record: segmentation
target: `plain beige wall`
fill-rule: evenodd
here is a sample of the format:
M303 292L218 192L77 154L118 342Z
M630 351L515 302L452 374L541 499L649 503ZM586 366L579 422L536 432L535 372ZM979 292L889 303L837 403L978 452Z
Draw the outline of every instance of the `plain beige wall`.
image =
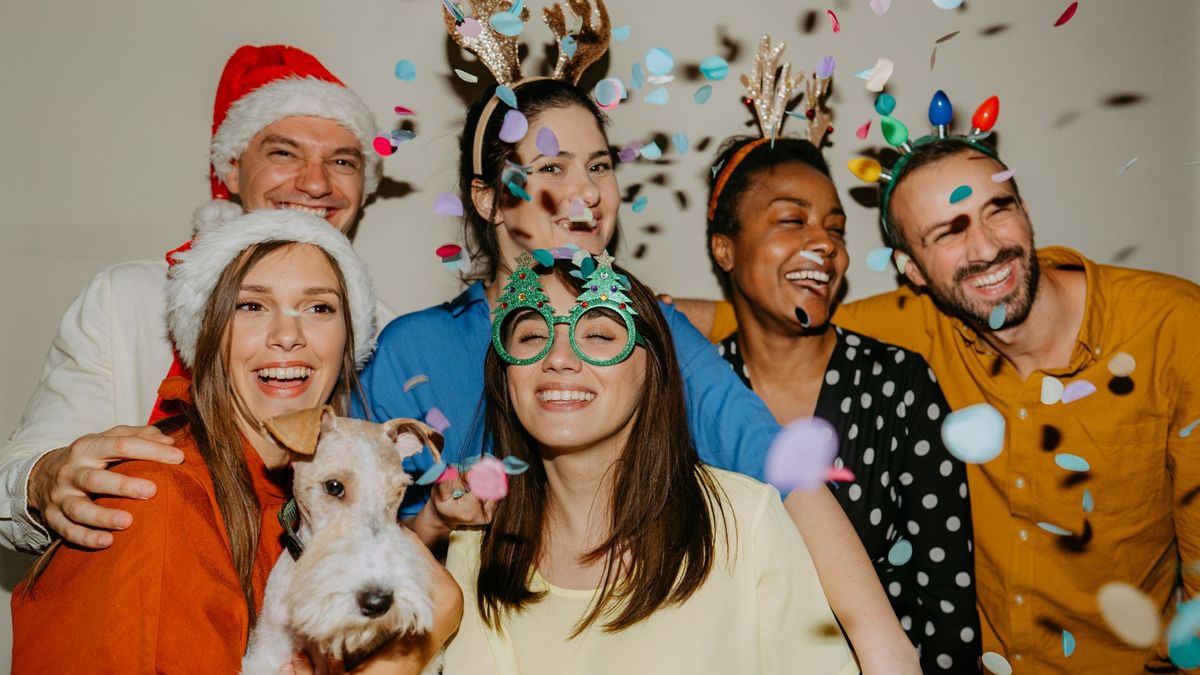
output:
M673 102L664 108L642 103L638 94L614 112L610 138L616 145L684 130L694 149L682 158L671 148L657 165L643 162L618 169L623 191L639 183L650 204L640 215L623 208L624 262L659 290L684 295L716 295L703 240L703 179L719 139L747 129L736 76L718 83L707 106L695 106L686 67L715 52L731 59L734 75L748 70L759 37L765 29L789 43L785 55L806 71L827 53L836 56L833 145L827 152L850 216L851 299L892 288L892 277L865 269L865 253L880 243L875 214L845 194L857 184L844 165L858 151L881 144L871 96L853 74L886 55L897 64L888 90L899 98L898 114L916 134L925 133L925 108L933 90L944 87L956 105L960 131L978 102L994 92L1001 97L1000 150L1018 175L1042 244L1071 244L1096 259L1200 279L1200 166L1186 166L1200 160L1200 4L1192 0L1086 0L1068 25L1052 28L1067 0L970 0L958 11L941 11L928 0L897 0L885 18L873 15L866 0L697 2L610 0L614 25L632 24L632 39L614 45L607 73L627 79L630 68L653 45L673 50L680 80L669 85ZM206 159L213 93L223 62L239 44L285 42L307 48L364 97L384 124L395 125L394 104L415 108L417 137L384 162L387 175L404 184L368 208L356 242L372 268L381 296L403 312L451 298L459 286L433 256L435 246L458 239L457 222L431 213L437 193L454 189L456 138L466 96L483 89L456 81L447 60L487 78L481 65L464 61L442 32L438 0L209 0L205 2L4 0L0 15L0 275L5 317L0 342L0 438L15 428L61 313L90 275L119 260L159 256L188 237L190 209L207 198ZM536 18L523 36L538 65L550 33ZM419 72L414 83L395 80L392 66L400 58L413 59ZM11 555L2 561L6 589L19 579L25 561ZM938 47L936 67L929 68L935 39L954 31L962 32ZM868 143L852 134L866 119L875 119ZM837 11L843 31L832 35L824 9ZM714 138L704 152L694 148L706 135ZM8 631L0 629L0 648L8 652ZM644 243L645 257L632 261L630 253Z

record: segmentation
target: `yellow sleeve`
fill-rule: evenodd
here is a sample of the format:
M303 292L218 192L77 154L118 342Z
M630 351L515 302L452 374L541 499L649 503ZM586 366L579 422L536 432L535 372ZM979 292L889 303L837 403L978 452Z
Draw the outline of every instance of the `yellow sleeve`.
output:
M929 360L940 312L927 295L916 293L911 287L903 286L894 291L870 297L840 306L834 314L833 323L844 328L915 352Z
M731 302L720 300L714 302L714 311L713 322L708 335L709 341L715 344L720 342L738 330L738 324L736 315Z

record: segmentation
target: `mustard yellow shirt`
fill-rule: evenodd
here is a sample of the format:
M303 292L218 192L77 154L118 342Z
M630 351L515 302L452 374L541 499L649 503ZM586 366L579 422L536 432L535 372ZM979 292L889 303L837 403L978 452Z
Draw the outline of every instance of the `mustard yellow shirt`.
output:
M904 288L840 307L834 323L920 353L930 363L953 409L987 401L1006 416L1005 452L987 464L969 466L968 475L975 534L977 587L984 650L1004 654L1017 672L1133 673L1165 662L1165 645L1144 649L1126 645L1111 632L1101 615L1096 594L1105 583L1121 580L1142 590L1160 610L1164 628L1173 614L1172 592L1180 564L1200 561L1200 424L1200 379L1200 286L1173 276L1096 264L1067 248L1044 248L1037 253L1042 268L1079 268L1086 275L1087 305L1070 364L1066 368L1034 373L1024 379L971 328L939 311L928 296ZM1098 391L1072 403L1041 404L1042 378L1090 382ZM1117 378L1108 371L1108 362L1120 351L1131 355L1137 364L1130 378ZM1057 466L1055 457L1064 452L1084 458L1091 469L1073 473ZM1193 568L1183 574L1184 599L1196 598L1200 590L1200 577ZM720 308L713 334L729 330L731 310ZM1063 630L1074 636L1077 648L1069 658L1063 651ZM1064 536L1041 528L1040 522L1070 531ZM1084 510L1085 489L1094 505L1091 511Z
M717 529L718 554L706 582L684 604L661 609L648 619L618 633L606 633L598 623L571 641L568 637L590 606L594 591L562 589L551 585L535 573L532 588L548 592L542 600L505 619L501 633L490 629L483 622L475 600L481 531L460 531L452 533L447 566L463 589L466 609L459 632L446 648L445 675L585 675L629 675L679 673L690 675L723 675L765 673L855 674L859 671L828 606L811 559L776 490L742 475L711 469L725 495L725 516L731 526L728 549L721 529Z

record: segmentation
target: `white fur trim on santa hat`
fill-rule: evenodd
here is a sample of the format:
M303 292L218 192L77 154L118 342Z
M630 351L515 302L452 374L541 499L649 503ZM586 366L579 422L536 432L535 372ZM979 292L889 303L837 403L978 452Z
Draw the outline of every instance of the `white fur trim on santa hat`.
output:
M373 141L379 131L375 118L361 98L344 86L310 77L304 78L292 77L274 81L248 93L232 104L211 142L211 161L217 176L227 185L229 174L234 170L235 162L257 134L268 125L289 116L316 116L335 120L356 136L360 143L364 159L364 201L378 188L381 172L381 160L373 150Z
M213 225L215 211L207 211L208 227L198 233L189 250L174 254L175 263L169 269L166 289L168 326L181 359L188 368L193 367L198 337L209 298L225 268L250 246L271 241L284 241L312 244L321 248L336 261L344 279L354 335L354 359L360 369L375 349L375 297L372 283L365 264L342 233L318 217L290 210L263 210L237 216L220 224ZM213 207L206 205L197 212L203 211Z

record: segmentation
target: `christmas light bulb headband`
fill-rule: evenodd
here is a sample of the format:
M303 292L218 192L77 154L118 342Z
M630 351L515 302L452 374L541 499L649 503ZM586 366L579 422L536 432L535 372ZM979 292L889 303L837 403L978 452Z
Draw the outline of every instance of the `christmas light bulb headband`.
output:
M876 159L861 157L848 161L849 170L857 177L867 183L879 183L881 187L880 210L885 233L894 240L896 234L892 232L888 217L888 207L892 194L916 148L942 140L953 140L998 160L995 150L981 142L989 136L998 118L999 110L999 99L995 96L988 97L976 110L972 118L972 131L965 135L949 135L948 130L953 118L953 108L949 99L943 91L937 90L931 100L928 113L929 122L934 126L934 133L910 141L908 127L891 115L895 107L895 99L890 94L880 93L875 102L875 109L881 115L880 128L887 142L898 149L901 154L891 168L885 171Z
M763 35L756 58L753 74L742 74L741 79L746 91L744 102L754 110L762 137L743 146L722 167L715 182L708 208L707 216L710 221L714 218L719 197L740 163L755 149L779 136L786 116L792 115L787 109L801 82L805 81L804 72L799 70L793 78L789 61L780 63L780 56L787 44L782 42L772 47L770 35ZM829 123L833 115L825 105L832 74L832 60L830 56L826 72L813 74L812 78L806 81L806 109L805 116L808 120L808 140L819 149L823 144L825 135L833 130Z
M589 66L601 58L608 49L611 36L611 23L603 0L596 0L595 17L589 0L567 0L568 8L575 18L574 26L568 27L563 7L558 3L543 9L542 16L557 40L558 56L552 77L524 77L518 53L518 37L529 17L529 10L524 5L524 0L470 0L473 17L467 17L460 6L449 0L443 0L444 18L449 35L463 48L475 54L493 75L498 83L514 95L508 103L515 109L515 93L523 85L540 80L553 79L576 84ZM485 106L476 125L473 141L472 168L474 175L481 176L483 172L482 152L484 136L490 118L502 99L495 95Z
M627 279L613 270L612 265L615 259L606 252L594 258L585 254L580 263L584 287L567 316L557 316L534 267L539 261L546 266L553 266L554 254L541 249L531 253L525 250L516 259L517 265L493 311L492 346L502 359L511 365L530 365L546 357L553 345L556 325L568 324L570 343L574 352L585 362L595 366L610 366L624 361L632 352L635 345L644 343L637 333L634 317L637 313L627 295L630 285ZM579 324L581 317L599 311L606 323L598 327L589 324L581 341ZM511 317L515 325L505 324Z

